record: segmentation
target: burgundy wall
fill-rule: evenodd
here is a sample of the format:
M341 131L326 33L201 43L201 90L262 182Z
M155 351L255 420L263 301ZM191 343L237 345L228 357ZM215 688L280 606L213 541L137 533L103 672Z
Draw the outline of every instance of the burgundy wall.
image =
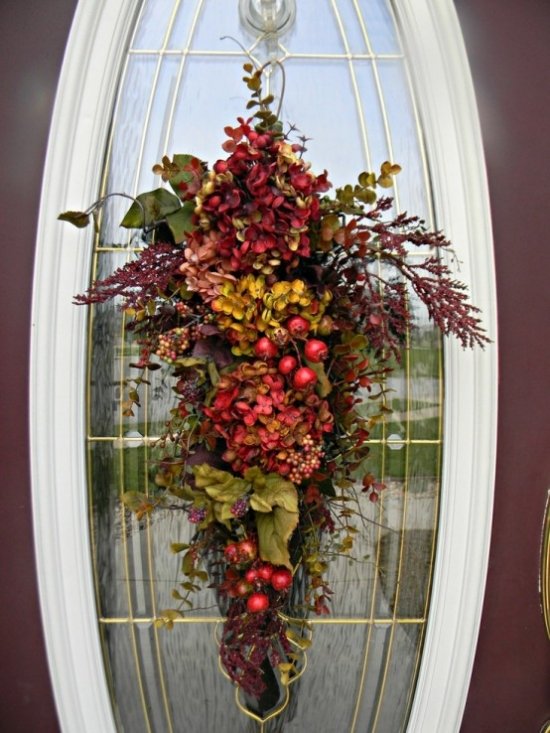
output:
M547 492L550 487L549 373L550 279L549 175L550 95L550 3L546 0L456 0L456 5L462 22L480 108L492 204L499 312L500 376L497 470L494 523L489 572L481 631L462 733L538 733L545 721L550 719L550 644L544 630L538 595L538 572L541 530Z
M76 0L2 0L0 7L0 51L1 109L0 113L1 187L0 210L3 254L0 266L0 317L2 368L0 373L2 393L0 463L3 478L0 505L2 514L0 576L1 609L0 616L0 730L6 733L56 733L58 727L49 681L40 624L34 567L31 523L27 407L28 351L33 259L42 172L50 118L57 80Z
M456 0L470 55L482 117L493 212L499 299L501 380L495 521L487 594L475 668L461 733L537 733L550 714L550 644L546 639L539 606L537 586L540 532L550 469L548 382L548 278L550 273L548 161L550 125L548 83L550 24L550 6L546 0ZM24 3L3 0L0 19L2 112L0 118L2 161L2 224L4 256L0 268L2 368L2 437L0 447L3 473L0 584L3 608L0 617L0 730L6 733L55 733L58 729L41 637L32 544L27 429L27 370L32 266L41 175L56 81L76 0L28 0Z

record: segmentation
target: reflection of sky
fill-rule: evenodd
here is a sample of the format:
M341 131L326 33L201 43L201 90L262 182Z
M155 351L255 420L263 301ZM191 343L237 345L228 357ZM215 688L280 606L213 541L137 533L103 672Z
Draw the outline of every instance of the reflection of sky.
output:
M308 138L306 158L316 173L326 169L334 186L355 182L358 174L367 169L376 171L385 159L401 163L403 170L397 180L396 194L400 208L428 215L418 136L402 61L394 56L400 52L391 17L384 1L367 0L299 0L295 25L281 41L281 55L285 57L286 87L281 116L285 122L294 124ZM113 143L108 189L135 193L160 185L150 169L165 154L192 153L211 163L223 155L224 126L247 114L248 91L241 80L243 57L236 41L250 48L254 41L239 26L238 3L225 0L195 0L178 4L173 0L146 1L122 84ZM113 229L126 209L121 200L105 233L107 239L118 239ZM371 53L395 55L372 61ZM262 45L253 49L256 56L262 58ZM363 55L350 61L346 53Z

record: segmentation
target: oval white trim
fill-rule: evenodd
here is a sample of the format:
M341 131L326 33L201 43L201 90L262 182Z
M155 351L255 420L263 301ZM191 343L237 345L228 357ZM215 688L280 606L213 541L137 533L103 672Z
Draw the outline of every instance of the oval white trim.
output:
M108 129L114 102L118 72L125 52L127 32L132 26L137 0L81 0L78 5L64 59L54 110L43 181L35 263L32 319L30 396L31 460L35 546L42 616L51 677L61 730L73 733L116 733L99 638L89 540L85 446L86 311L72 305L73 295L88 286L91 241L89 230L78 231L57 221L59 211L82 208L83 202L93 201L99 189Z
M77 231L56 221L57 213L93 200L99 188L103 156L119 70L138 0L80 0L66 53L52 123L42 193L35 267L31 359L31 451L35 540L42 612L52 681L62 731L115 733L115 726L99 640L90 555L86 491L84 395L85 391L86 312L72 305L72 295L85 289L88 281L91 239L87 230ZM495 343L483 351L465 352L449 341L445 348L446 363L445 444L441 514L432 602L419 678L408 733L451 733L459 729L469 683L479 625L488 557L496 451L497 352ZM460 278L470 286L473 300L482 308L484 322L492 338L496 339L496 306L489 206L477 110L459 25L451 0L395 0L394 5L406 38L410 39L411 69L417 89L430 162L438 223L459 246L461 259Z

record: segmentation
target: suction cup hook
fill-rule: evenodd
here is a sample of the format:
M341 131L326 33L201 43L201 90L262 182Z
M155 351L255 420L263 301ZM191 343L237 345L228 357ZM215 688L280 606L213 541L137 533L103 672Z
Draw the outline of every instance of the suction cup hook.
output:
M241 20L246 29L254 34L273 34L278 36L288 31L294 22L296 11L296 5L295 0L239 0L239 11Z

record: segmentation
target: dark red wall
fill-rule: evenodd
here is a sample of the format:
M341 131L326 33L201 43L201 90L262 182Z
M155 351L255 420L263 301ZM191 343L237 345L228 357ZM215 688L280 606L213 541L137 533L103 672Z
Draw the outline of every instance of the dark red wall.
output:
M550 643L546 639L539 606L537 586L540 536L550 465L548 384L549 360L548 334L550 257L548 160L550 127L548 82L550 27L550 5L547 0L456 0L470 55L481 112L492 200L499 302L501 379L495 521L487 594L477 657L462 733L537 733L550 714ZM76 0L2 0L0 18L2 111L0 115L3 256L0 271L2 370L2 438L0 444L3 481L0 580L2 611L0 615L0 730L6 733L54 733L58 730L41 635L33 560L27 434L27 370L31 280L40 182L56 81Z
M0 730L6 733L55 733L58 728L50 687L40 623L33 557L28 449L27 390L31 283L41 180L50 118L63 51L76 4L76 0L0 0L0 51L1 109L0 113L1 187L0 210L2 241L2 256L0 264L1 401L1 530L0 589L1 597L0 628Z
M550 3L546 0L457 0L456 5L462 22L480 108L492 204L499 313L500 377L497 469L492 547L481 632L462 733L538 733L545 721L550 719L550 644L544 630L538 595L538 572L541 529L550 476L549 328L550 324L550 189L548 167L550 160Z

